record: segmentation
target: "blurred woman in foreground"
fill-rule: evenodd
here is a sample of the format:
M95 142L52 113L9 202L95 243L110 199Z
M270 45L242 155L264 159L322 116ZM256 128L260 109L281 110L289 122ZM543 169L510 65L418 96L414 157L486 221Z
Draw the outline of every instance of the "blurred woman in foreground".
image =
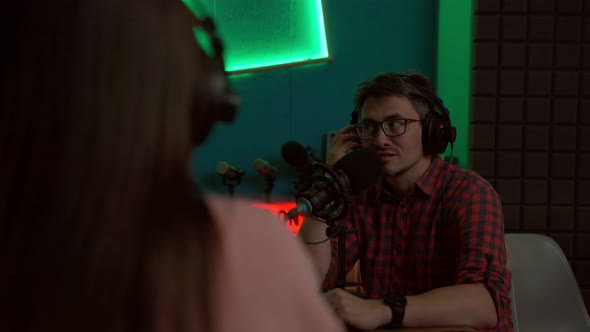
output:
M44 1L35 0L8 4L16 9L2 11L2 39L5 43L1 57L0 166L0 331L314 331L342 331L342 325L334 318L318 293L308 291L318 284L305 252L283 225L268 213L201 192L189 176L189 157L193 148L204 141L216 120L231 120L234 106L222 68L220 46L206 20L196 18L181 2L172 0L116 0Z

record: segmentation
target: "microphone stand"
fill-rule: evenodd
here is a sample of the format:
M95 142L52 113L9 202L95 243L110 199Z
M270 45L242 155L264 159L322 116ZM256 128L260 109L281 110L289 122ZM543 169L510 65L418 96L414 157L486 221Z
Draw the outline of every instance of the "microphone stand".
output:
M233 197L235 192L235 186L241 183L241 175L238 174L234 179L229 179L221 175L223 184L224 185L228 186L228 193L230 197Z
M329 225L326 231L327 235L337 236L337 278L335 284L336 288L344 289L346 285L346 242L346 237L347 231L345 226L341 225Z
M266 186L264 191L265 195L265 199L267 203L270 203L271 199L271 193L273 189L275 180L274 178L270 178L266 177Z
M313 163L315 172L312 172L311 180L306 184L316 183L316 186L298 195L305 201L309 202L313 201L316 194L330 188L344 195L344 197L341 202L341 209L334 215L337 209L337 205L333 205L323 210L316 212L316 216L324 219L328 227L326 230L326 236L331 239L337 236L337 279L335 285L338 288L344 289L346 285L346 234L356 230L347 230L346 225L336 225L333 221L341 220L346 214L349 208L351 195L347 189L351 186L340 180L341 178L333 169L326 165L318 163ZM309 206L315 206L311 202ZM286 217L290 217L289 213Z

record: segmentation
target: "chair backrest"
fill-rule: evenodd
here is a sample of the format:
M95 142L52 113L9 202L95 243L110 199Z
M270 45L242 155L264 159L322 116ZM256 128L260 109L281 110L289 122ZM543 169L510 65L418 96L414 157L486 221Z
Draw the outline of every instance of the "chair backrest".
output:
M511 309L513 321L513 332L520 332L518 322L518 318L516 310L516 298L514 290L515 289L513 280L511 280L510 297L511 295Z
M512 273L513 318L516 329L521 332L531 332L558 331L562 332L577 331L590 331L590 320L576 280L572 270L563 252L557 243L547 235L537 234L510 233L506 235L507 264Z

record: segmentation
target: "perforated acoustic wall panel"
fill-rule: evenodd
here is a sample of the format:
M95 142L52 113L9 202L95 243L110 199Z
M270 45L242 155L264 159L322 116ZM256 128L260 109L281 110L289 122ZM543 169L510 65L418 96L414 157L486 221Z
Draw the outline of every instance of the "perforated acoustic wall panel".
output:
M470 160L472 168L488 179L500 193L503 203L507 232L531 232L548 234L558 242L570 260L585 298L586 305L590 304L590 2L581 0L478 0L475 12L472 106L470 125Z

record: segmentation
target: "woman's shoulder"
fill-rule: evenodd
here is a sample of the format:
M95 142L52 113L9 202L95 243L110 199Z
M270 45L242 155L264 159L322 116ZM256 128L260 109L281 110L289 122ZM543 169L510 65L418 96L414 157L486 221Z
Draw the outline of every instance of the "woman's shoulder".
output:
M212 214L221 229L226 227L243 229L244 230L248 229L256 231L263 231L284 233L288 233L285 225L278 217L269 211L255 206L256 202L245 198L234 198L226 197L214 194L208 194L205 197Z
M255 202L242 199L214 196L205 197L220 230L222 243L220 256L221 262L216 280L220 285L217 300L221 331L254 330L263 332L281 330L289 332L312 331L342 331L340 325L319 294L320 284L309 256L303 245L288 229L279 217L266 210L252 206Z
M283 252L280 258L284 260L298 261L308 253L303 250L302 245L287 228L284 222L276 215L267 210L254 206L255 202L244 198L234 198L212 195L207 195L206 199L224 242L223 246L235 254L243 257L260 255L270 260L277 259L276 252ZM278 265L284 262L277 262Z

